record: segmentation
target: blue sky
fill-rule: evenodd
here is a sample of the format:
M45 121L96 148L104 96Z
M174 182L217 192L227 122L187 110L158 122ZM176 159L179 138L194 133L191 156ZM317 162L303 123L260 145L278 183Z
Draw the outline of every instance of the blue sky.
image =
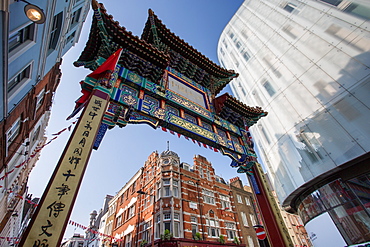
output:
M182 162L193 163L193 157L198 154L204 156L212 163L217 175L222 176L226 181L238 175L246 185L247 180L244 174L238 174L235 169L230 167L231 160L227 157L188 141L183 137L164 132L159 127L156 131L147 125L129 125L124 128L116 127L106 133L99 150L93 151L70 219L83 225L89 225L89 215L92 210L99 210L102 206L105 195L115 195L144 163L149 155L156 150L160 153L167 149L167 140L170 144L170 149L178 154ZM111 0L103 2L107 10L120 24L135 35L140 36L148 16L148 8L152 9L155 13L169 29L206 56L218 64L216 49L221 32L242 3L242 0L139 0L133 1ZM74 107L74 102L80 95L79 81L84 79L90 71L81 67L76 69L72 64L78 58L86 43L91 22L91 11L86 21L78 44L64 56L62 68L62 79L56 93L53 104L51 118L46 133L49 140L53 134L70 125L76 119L65 120ZM29 181L29 192L35 197L41 197L43 192L65 146L71 132L66 131L42 150L40 159L31 173ZM74 232L84 234L82 229L68 226L65 237L71 237Z

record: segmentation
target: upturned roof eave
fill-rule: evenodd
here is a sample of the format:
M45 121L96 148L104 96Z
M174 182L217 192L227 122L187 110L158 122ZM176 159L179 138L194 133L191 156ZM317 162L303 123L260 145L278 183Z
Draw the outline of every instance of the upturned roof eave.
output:
M100 12L102 16L102 20L108 36L107 39L115 40L115 43L119 46L132 52L162 68L167 68L169 61L169 55L159 50L151 44L145 41L134 35L123 27L121 27L117 21L113 20L112 16L107 14L106 10L103 4L99 3ZM78 62L86 63L94 61L96 58L103 42L98 25L98 21L94 14L92 24L90 30L89 37L85 47L75 64L79 64Z
M162 21L155 15L153 11L149 10L149 15L142 34L141 39L145 40L150 43L155 43L150 39L153 37L152 32L152 25L150 21L150 17L154 18L155 27L156 27L158 34L160 34L163 42L172 49L176 51L183 51L180 53L184 56L186 54L186 58L198 66L206 71L211 75L217 78L221 78L225 80L229 79L225 85L232 80L232 78L236 77L239 75L232 70L227 70L218 65L212 61L192 46L176 35L162 23Z

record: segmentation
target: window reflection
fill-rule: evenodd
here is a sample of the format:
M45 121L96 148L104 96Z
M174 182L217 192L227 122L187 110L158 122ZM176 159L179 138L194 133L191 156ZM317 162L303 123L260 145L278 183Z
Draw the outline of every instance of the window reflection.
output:
M363 242L370 241L370 216L369 212L370 202L370 174L366 174L345 182L344 180L338 179L320 188L302 200L302 201L298 208L298 213L304 223L305 224L312 219L324 212L328 212L336 225L348 244L353 244Z

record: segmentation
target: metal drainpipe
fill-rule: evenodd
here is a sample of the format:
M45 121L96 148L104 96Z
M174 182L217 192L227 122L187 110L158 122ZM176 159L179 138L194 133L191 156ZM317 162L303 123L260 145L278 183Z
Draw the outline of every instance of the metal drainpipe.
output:
M203 216L202 207L200 201L199 185L199 184L198 180L196 183L197 187L198 198L198 202L200 213L200 220L202 232L202 240L205 240L204 235L204 230L203 221L202 214Z
M8 94L7 89L8 91L8 50L9 28L9 0L3 0L1 1L0 9L2 13L2 43L3 51L2 49L3 54L2 58L3 62L3 98L3 105L4 119L6 118L8 110L8 104L7 100Z
M8 52L9 30L9 0L2 0L0 3L0 10L2 14L2 45L3 49L2 51L3 71L3 75L2 79L3 83L3 110L2 108L3 114L3 119L0 119L0 122L3 121L3 126L1 130L3 138L6 136L6 128L5 126L8 113ZM4 164L5 174L7 171L7 167L5 162L7 154L7 149L6 138L4 138L4 142L2 146L3 155L2 162ZM7 177L5 177L4 185L4 189L7 190ZM5 193L6 197L8 196L8 193Z

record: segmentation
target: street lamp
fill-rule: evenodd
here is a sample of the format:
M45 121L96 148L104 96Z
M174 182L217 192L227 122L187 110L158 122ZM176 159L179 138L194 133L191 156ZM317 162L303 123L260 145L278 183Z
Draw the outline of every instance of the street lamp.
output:
M37 6L32 4L29 2L25 0L17 0L18 2L21 1L26 3L28 4L24 7L24 11L27 17L33 22L37 24L41 24L45 22L46 18L45 14L41 8Z
M151 243L152 241L151 246L154 247L154 242L155 238L154 236L155 232L154 229L155 219L154 221L155 215L155 193L153 190L152 194L149 194L141 190L137 191L138 194L143 194L153 196L153 200L152 217L152 234L151 239L152 237Z

